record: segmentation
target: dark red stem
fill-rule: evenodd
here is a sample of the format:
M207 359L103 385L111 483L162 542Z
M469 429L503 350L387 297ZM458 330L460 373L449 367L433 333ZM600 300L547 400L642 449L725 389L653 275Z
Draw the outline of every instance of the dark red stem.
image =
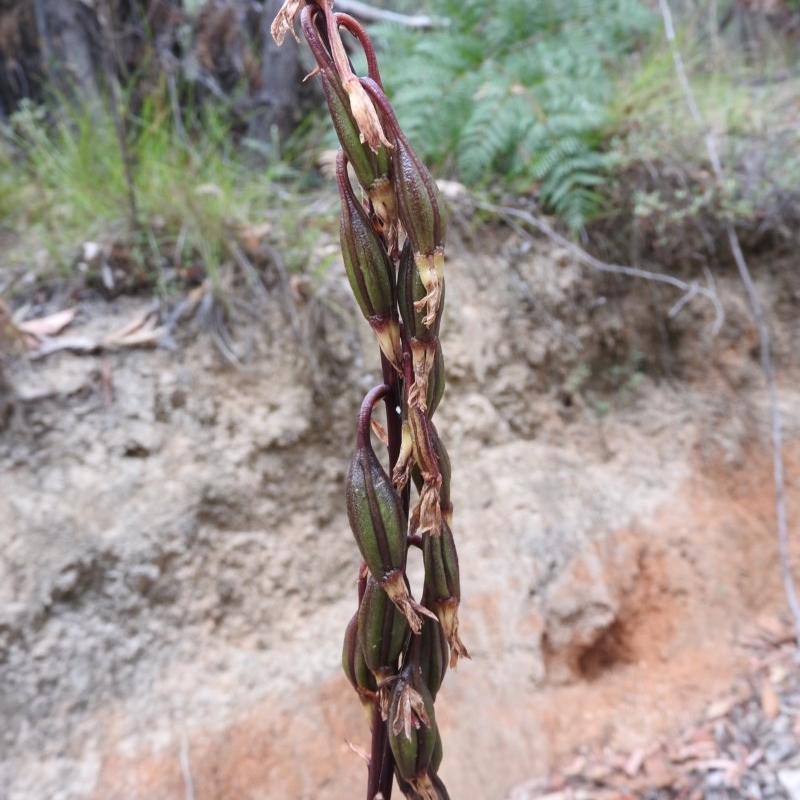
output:
M371 40L362 25L354 18L347 14L339 12L334 15L338 25L349 31L359 42L364 51L367 63L368 76L377 83L383 89L376 55Z
M390 387L384 384L375 387L369 391L362 402L358 416L356 440L357 448L361 449L370 445L370 436L371 416L374 405L382 398L384 398L390 391Z

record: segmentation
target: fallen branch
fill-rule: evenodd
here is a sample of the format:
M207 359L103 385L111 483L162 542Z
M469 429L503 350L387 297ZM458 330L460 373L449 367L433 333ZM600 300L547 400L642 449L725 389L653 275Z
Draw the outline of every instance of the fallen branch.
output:
M776 517L782 579L787 602L794 619L797 644L800 648L800 605L794 587L789 554L785 494L785 485L780 413L770 351L770 340L763 310L733 224L728 222L726 226L726 232L736 265L744 286L759 336L760 362L767 382L770 406ZM693 121L702 129L703 123L680 52L677 47L671 13L668 0L659 0L666 36L669 43L677 76ZM705 132L704 140L709 159L717 181L721 187L724 183L724 173L714 140L710 133Z
M422 29L430 29L436 27L446 27L449 23L447 19L436 18L425 15L418 15L410 16L374 7L357 0L336 0L336 10L347 13L366 22L390 22L411 28Z
M724 310L709 272L705 274L710 285L705 286L695 281L687 282L667 273L659 273L628 266L608 263L601 261L567 239L534 215L523 210L469 198L457 201L468 203L477 208L488 211L507 221L518 220L537 230L567 250L580 262L600 272L613 273L668 284L684 293L667 313L671 319L695 296L702 296L711 302L715 310L715 320L711 329L712 337L718 333L724 321Z

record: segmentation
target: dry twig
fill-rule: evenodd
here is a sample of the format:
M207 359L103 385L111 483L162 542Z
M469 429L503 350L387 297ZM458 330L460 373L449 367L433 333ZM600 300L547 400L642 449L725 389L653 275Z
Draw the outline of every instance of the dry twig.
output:
M794 586L789 555L785 494L785 485L780 412L771 357L769 332L764 313L733 224L729 221L726 225L726 232L734 259L745 289L759 336L760 362L767 383L770 405L776 516L782 578L786 598L795 623L797 644L800 648L800 607ZM669 43L677 76L693 121L702 129L703 123L681 55L676 45L674 28L668 0L659 0L666 36ZM710 162L719 186L724 183L724 173L714 140L710 133L705 132L704 141Z
M424 15L417 15L411 16L371 6L358 0L337 0L336 9L368 22L390 22L410 28L423 29L446 26L449 21Z
M466 199L459 201L469 203L476 208L488 211L507 221L518 220L539 231L571 253L578 261L591 268L601 272L620 274L671 285L684 293L669 310L668 315L672 319L694 296L703 296L711 302L715 310L715 319L711 329L712 337L718 333L724 321L724 311L710 273L706 272L708 286L704 286L696 281L687 282L667 273L658 273L629 266L606 263L596 258L554 230L539 218L529 212L511 207L498 205L474 199ZM515 229L520 230L519 225L514 225Z

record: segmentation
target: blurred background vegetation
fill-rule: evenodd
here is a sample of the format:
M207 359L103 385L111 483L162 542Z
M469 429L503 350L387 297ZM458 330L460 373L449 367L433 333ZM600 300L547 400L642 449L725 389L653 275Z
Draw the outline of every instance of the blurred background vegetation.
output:
M796 0L672 0L679 41L707 128L701 131L691 122L676 77L656 0L407 0L370 3L366 10L343 0L336 7L363 17L376 41L387 90L409 137L440 178L456 181L481 198L551 216L555 225L608 258L638 264L654 258L676 268L684 261L711 258L719 251L723 225L732 220L747 249L793 247L800 221L800 2ZM334 145L316 83L300 79L312 68L304 49L290 41L278 52L267 32L280 0L0 0L0 243L5 263L0 268L0 295L10 293L31 270L72 276L81 244L94 240L118 247L123 276L111 288L101 276L83 275L108 293L209 278L219 283L221 265L237 261L231 251L249 237L267 235L287 253L289 269L307 270L311 250L306 215L319 214L335 227L336 204L309 202L329 185L322 155ZM705 133L713 135L725 162L728 184L716 184L702 142ZM429 19L418 27L371 12L391 7L392 12Z

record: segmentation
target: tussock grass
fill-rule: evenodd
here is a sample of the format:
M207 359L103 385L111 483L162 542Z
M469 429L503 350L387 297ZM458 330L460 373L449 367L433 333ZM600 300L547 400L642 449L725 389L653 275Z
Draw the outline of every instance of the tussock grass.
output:
M62 274L69 272L84 241L120 242L155 282L161 267L191 267L219 285L219 270L228 257L228 249L236 231L245 227L262 225L267 217L284 215L289 208L300 203L297 193L302 186L301 171L280 160L265 160L237 146L223 118L207 113L198 129L187 137L174 130L169 108L146 102L140 114L125 121L133 186L128 186L123 150L111 111L105 106L84 107L62 106L55 118L48 118L44 109L25 105L0 140L0 224L9 232L19 232L23 246L7 254L6 269L22 268L30 259L31 246L46 250L48 262L37 267L41 273ZM135 219L130 204L131 190L136 204Z

